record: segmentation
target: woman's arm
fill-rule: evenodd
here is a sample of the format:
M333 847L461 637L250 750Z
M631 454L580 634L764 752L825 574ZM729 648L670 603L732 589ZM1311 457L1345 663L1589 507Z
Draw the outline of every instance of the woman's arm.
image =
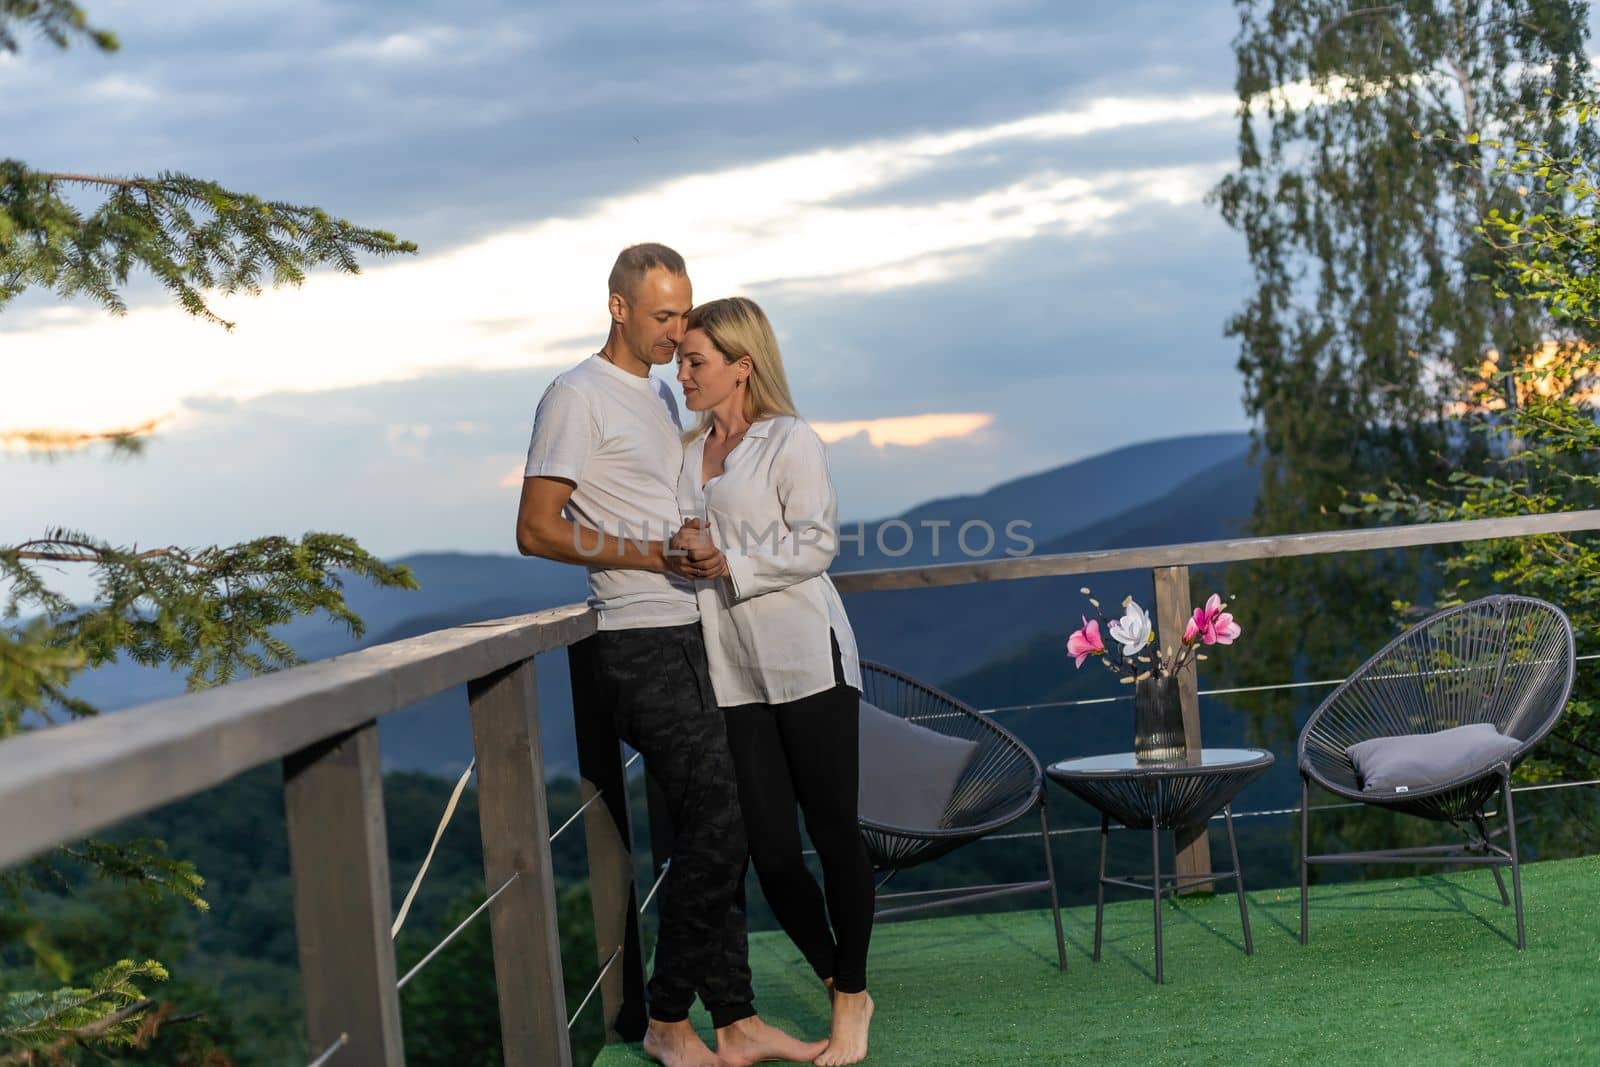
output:
M769 528L757 528L749 521L741 521L737 530L722 530L728 580L734 599L743 600L790 586L824 573L838 553L837 504L822 442L808 425L797 420L773 463L774 490L781 508L782 522Z

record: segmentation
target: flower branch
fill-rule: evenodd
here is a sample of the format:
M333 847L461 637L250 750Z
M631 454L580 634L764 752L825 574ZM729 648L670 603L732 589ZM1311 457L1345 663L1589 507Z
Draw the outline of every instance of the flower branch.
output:
M1175 651L1161 652L1150 615L1130 596L1123 600L1123 615L1114 621L1107 622L1090 590L1084 587L1083 592L1093 609L1094 617L1080 616L1082 625L1069 636L1065 647L1079 669L1089 658L1098 658L1106 668L1119 675L1125 685L1154 677L1173 676L1203 656L1200 650L1203 646L1232 644L1243 631L1219 595L1213 594L1202 608L1196 608L1186 623L1182 639ZM1115 651L1108 647L1102 635L1102 626L1116 644Z

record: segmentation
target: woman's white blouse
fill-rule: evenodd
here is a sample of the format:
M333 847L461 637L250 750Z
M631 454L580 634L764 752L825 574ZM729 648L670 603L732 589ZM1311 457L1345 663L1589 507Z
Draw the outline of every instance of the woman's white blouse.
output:
M678 491L684 518L702 517L728 562L729 577L695 583L714 691L719 706L788 702L826 690L835 684L829 630L837 636L845 681L859 691L862 683L855 640L839 595L825 572L838 552L837 504L822 441L807 423L794 416L775 416L754 422L725 460L723 473L700 485L707 430L687 446Z

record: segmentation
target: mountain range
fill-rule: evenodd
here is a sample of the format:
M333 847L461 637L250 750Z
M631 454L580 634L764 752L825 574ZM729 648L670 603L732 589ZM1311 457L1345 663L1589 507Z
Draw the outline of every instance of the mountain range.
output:
M1213 539L1238 534L1252 511L1259 479L1242 432L1169 438L1138 444L1006 482L982 493L929 501L892 517L844 526L845 542L835 572L998 557L1020 545L1008 528L1031 540L1033 555ZM1106 672L1074 671L1061 646L1086 606L1078 589L1087 583L1114 605L1129 593L1150 604L1149 572L984 583L936 589L852 594L845 601L862 655L930 681L981 707L1036 703L1117 692ZM367 625L361 639L321 620L298 620L282 633L305 659L318 659L463 623L535 611L584 599L585 583L580 569L516 556L429 553L404 558L422 587L414 592L350 585L347 600ZM380 725L385 768L457 774L472 755L464 688L444 693L387 718ZM1132 715L1029 712L1004 719L1046 759L1129 743ZM575 758L565 654L552 652L537 661L544 749L551 774L572 771ZM177 693L182 680L167 672L115 663L79 678L72 691L109 712ZM963 553L956 537L964 523L983 522L996 533L993 544L974 526ZM1213 739L1208 706L1207 743L1244 735L1224 725Z

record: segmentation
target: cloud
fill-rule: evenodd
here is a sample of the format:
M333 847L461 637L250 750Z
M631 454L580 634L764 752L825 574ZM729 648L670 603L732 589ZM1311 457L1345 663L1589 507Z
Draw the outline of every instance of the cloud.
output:
M399 30L378 36L365 36L349 39L331 48L328 55L335 60L382 65L403 66L422 64L480 62L490 57L507 55L523 50L532 43L533 38L526 32L506 26L492 25L470 31L446 25L428 25Z
M222 300L222 313L240 324L227 335L168 306L138 308L120 321L93 310L58 310L0 334L18 381L0 397L0 428L91 432L171 416L189 396L248 398L285 390L318 391L413 377L448 369L500 369L570 362L591 346L602 300L599 285L617 248L641 239L664 239L686 253L701 297L793 283L827 292L901 287L949 277L972 251L1102 225L1143 204L1198 203L1225 164L1181 164L1071 176L1046 169L953 197L913 203L864 203L859 198L978 151L1015 143L1054 143L1108 129L1191 122L1232 112L1233 98L1220 93L1109 99L995 124L799 153L670 180L597 202L587 211L517 227L443 253L377 267L360 277L316 275L301 290Z
M87 96L105 102L140 104L152 102L162 96L158 90L143 82L123 77L109 76L94 81L84 88Z
M351 41L334 49L333 54L340 58L386 62L408 63L431 59L451 40L452 35L446 27L432 27L423 30L390 34L381 38Z
M433 426L424 423L390 424L386 429L386 438L392 453L411 460L424 460L427 443L433 434Z
M864 434L873 446L879 448L889 445L916 447L947 439L967 437L989 426L995 417L986 413L937 413L931 414L836 422L814 422L813 427L824 442L833 443Z

